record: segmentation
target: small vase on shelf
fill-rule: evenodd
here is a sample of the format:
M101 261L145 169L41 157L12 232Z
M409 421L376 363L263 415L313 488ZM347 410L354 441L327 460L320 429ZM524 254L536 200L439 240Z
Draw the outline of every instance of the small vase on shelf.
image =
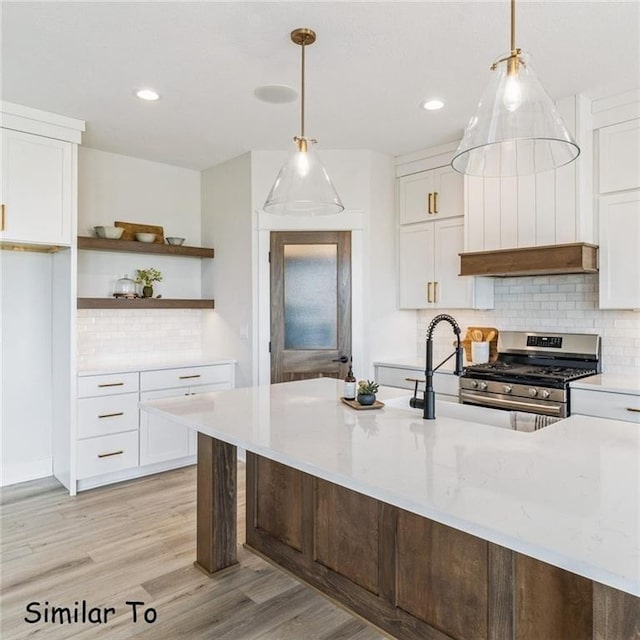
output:
M153 287L151 286L144 286L142 290L142 294L143 298L152 298L153 296Z
M360 405L366 406L371 405L375 403L376 398L375 394L358 394L357 400Z

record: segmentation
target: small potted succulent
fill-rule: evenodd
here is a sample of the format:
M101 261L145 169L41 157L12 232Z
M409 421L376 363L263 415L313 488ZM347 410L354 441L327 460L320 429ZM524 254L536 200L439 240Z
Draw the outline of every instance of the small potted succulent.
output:
M358 382L357 397L358 403L365 406L374 404L379 386L376 382L368 380L362 380Z
M136 283L143 285L142 294L144 298L148 298L153 297L153 282L162 282L162 275L160 271L154 268L147 269L136 269Z

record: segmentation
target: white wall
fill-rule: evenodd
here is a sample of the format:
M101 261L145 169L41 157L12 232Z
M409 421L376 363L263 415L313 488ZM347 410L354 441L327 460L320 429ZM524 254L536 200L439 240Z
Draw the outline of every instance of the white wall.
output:
M203 295L215 299L216 310L205 317L204 349L205 355L234 358L238 361L236 373L236 386L247 386L253 384L254 371L252 349L253 341L252 306L253 302L252 251L251 154L247 154L202 172L202 237L204 245L215 247L215 260L202 263Z
M173 166L81 147L79 155L79 202L78 235L95 235L92 228L97 225L112 225L116 220L163 226L165 236L185 236L187 245L201 246L200 172ZM160 362L185 362L201 358L204 320L209 311L158 311L84 310L78 313L78 366L83 369L109 366L154 364ZM124 253L78 251L78 297L111 297L116 281L125 274L134 279L136 269L154 267L163 273L163 282L154 284L154 294L169 298L200 298L202 294L201 277L201 259Z
M52 475L52 255L38 253L2 251L0 257L2 292L2 399L2 485Z

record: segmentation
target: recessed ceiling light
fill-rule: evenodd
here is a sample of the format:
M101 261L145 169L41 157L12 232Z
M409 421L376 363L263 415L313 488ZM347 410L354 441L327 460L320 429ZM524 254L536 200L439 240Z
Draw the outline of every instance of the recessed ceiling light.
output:
M294 89L285 85L268 85L257 87L254 91L254 95L260 100L269 103L279 104L292 102L296 100L298 96L298 92Z
M421 103L421 107L426 110L432 111L441 109L444 105L443 101L439 99L430 99L432 100L425 101Z
M157 92L151 89L141 89L137 90L135 95L139 98L143 100L152 101L158 100L160 96Z

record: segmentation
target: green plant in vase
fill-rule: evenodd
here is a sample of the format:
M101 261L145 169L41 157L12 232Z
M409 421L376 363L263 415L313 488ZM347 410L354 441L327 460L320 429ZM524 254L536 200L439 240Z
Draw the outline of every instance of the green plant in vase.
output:
M357 396L357 400L360 404L365 406L374 404L377 395L375 395L379 388L379 384L373 381L367 380L362 380L358 382Z
M163 277L160 271L154 268L150 268L148 269L136 269L136 283L143 285L142 294L144 298L148 298L153 297L153 282L161 282Z

